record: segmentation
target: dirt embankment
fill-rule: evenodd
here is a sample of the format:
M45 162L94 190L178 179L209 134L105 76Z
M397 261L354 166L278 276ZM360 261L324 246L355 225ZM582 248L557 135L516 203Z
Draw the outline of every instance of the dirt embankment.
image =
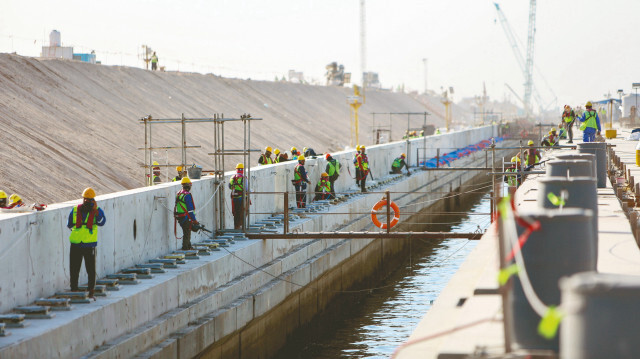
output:
M79 198L83 187L92 186L100 194L139 187L144 184L144 171L140 166L144 159L144 126L137 121L148 114L156 118L179 118L183 112L186 117L210 117L215 113L222 113L227 117L238 117L245 112L265 120L252 124L251 144L253 148L263 148L268 145L282 149L310 147L319 152L341 150L350 143L350 112L345 100L351 90L343 88L221 78L210 74L152 72L136 68L95 65L73 61L30 58L0 53L0 131L1 151L0 188L9 194L17 192L28 202L54 203ZM381 91L367 91L366 105L361 107L360 126L360 143L373 144L371 112L435 112L428 119L429 124L442 126L441 109L437 111L408 95ZM213 151L213 124L187 125L187 144L203 146L188 152L188 161L212 168L213 160L206 154ZM158 125L153 128L153 146L178 146L180 142L180 125ZM242 148L242 130L239 125L229 124L225 126L225 148ZM161 163L178 163L180 151L174 150L156 150L155 158ZM394 139L401 138L407 125L406 116L392 117ZM414 116L411 123L412 127L422 126L423 118ZM388 115L383 122L376 117L378 124L389 124ZM251 163L257 162L257 155L252 155ZM229 159L226 164L234 164L237 159ZM176 171L172 168L168 174L173 177Z

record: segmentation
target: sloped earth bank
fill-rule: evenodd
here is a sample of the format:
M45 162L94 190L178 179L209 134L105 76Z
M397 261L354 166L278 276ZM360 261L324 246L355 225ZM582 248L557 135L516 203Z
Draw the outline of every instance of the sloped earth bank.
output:
M92 186L101 194L139 187L144 184L144 172L141 166L144 156L144 126L137 121L148 114L156 118L179 118L183 112L186 117L210 117L215 113L222 113L227 117L238 117L244 113L265 119L252 124L251 144L253 148L263 148L267 145L284 149L310 147L319 152L341 150L350 143L350 112L345 100L351 93L351 89L275 82L228 79L209 74L152 72L136 68L98 65L58 59L40 59L0 53L0 139L2 143L0 179L0 188L8 193L20 193L26 202L59 202L79 198L83 188ZM425 96L416 97L406 94L370 90L361 109L360 125L361 143L372 144L371 112L433 112L427 123L442 126L441 110L436 100ZM213 160L206 154L213 151L213 124L189 124L187 128L187 144L203 146L188 151L188 162L200 164L206 169L212 169ZM158 125L153 127L153 146L180 146L180 125ZM242 126L230 124L225 126L225 148L242 148ZM161 164L179 162L180 151L157 150L155 156ZM393 117L393 138L401 138L407 125L406 117ZM410 127L420 127L424 121L421 116L412 117ZM230 168L238 159L230 158L226 163ZM172 167L167 174L172 177L176 174ZM257 155L252 155L251 162L257 163Z

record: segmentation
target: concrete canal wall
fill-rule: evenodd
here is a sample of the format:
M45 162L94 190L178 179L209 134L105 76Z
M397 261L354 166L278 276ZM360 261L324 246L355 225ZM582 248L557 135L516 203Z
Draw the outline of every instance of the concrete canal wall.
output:
M12 336L0 338L0 357L129 357L141 354L150 357L191 357L203 352L228 358L232 352L238 357L262 357L272 355L286 339L286 335L323 309L337 291L348 288L380 267L386 257L402 251L405 241L360 239L356 240L318 239L314 240L250 240L237 242L226 250L214 253L134 286L130 286L88 305L76 305L77 310L61 312L52 320L31 321L29 328L11 330ZM52 205L41 213L0 215L0 270L7 274L0 277L0 311L5 312L68 288L68 231L65 227L68 214L75 202ZM178 249L178 242L173 235L172 210L177 184L169 183L152 187L98 196L98 203L105 211L108 223L100 229L97 270L99 278ZM488 126L460 132L370 147L368 151L374 178L389 182L384 189L401 192L414 190L440 192L467 182L478 174L460 171L443 174L432 172L419 172L412 176L393 179L387 174L392 161L400 153L415 153L416 148L426 147L427 157L435 156L436 148L459 148L496 136L496 127ZM371 226L369 215L356 214L367 212L380 197L360 195L328 210L325 214L311 215L291 223L291 229L301 231L360 230ZM292 177L294 162L254 168L251 172L252 191L263 192L292 190L284 186ZM214 208L211 199L216 188L213 178L204 177L193 184L198 220L209 228L213 226ZM282 198L275 195L253 195L253 212L271 213L283 210ZM425 208L436 202L442 194L427 195L418 192L394 199L400 207L416 203L412 211ZM306 161L311 177L315 182L326 163L323 158ZM456 166L485 164L485 153L480 152L456 161ZM336 186L338 191L347 190L352 183L345 168ZM344 166L349 164L353 156L352 151L333 154ZM233 223L228 209L226 223ZM205 237L197 235L191 240L195 242ZM80 338L72 333L88 333ZM255 215L253 220L269 215ZM289 207L294 205L292 195Z

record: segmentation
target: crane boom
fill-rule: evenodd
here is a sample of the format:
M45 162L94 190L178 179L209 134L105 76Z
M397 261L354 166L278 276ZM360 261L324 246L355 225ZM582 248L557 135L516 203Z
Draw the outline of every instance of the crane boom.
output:
M533 62L535 42L535 34L536 0L530 0L529 19L528 32L527 49L526 70L525 75L526 75L524 99L525 105L525 112L528 118L531 113L531 98L533 86Z

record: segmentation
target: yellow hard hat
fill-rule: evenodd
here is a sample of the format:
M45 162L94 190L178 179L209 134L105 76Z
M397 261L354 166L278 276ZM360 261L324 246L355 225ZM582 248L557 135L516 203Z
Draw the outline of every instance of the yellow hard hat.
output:
M303 153L306 153L308 148L306 147L303 148Z
M528 144L530 146L534 145L534 143L531 139L530 141L529 139Z
M96 195L96 194L93 188L89 187L88 187L83 191L82 196L83 198L92 199L94 199Z
M520 162L520 158L516 156L514 156L511 158L511 162Z
M406 154L405 153L401 153L400 157L406 158Z
M295 147L291 147L291 153L294 154L297 152L297 148Z
M592 107L592 105L591 101L588 101L585 106L588 107Z
M552 128L550 131L550 133L556 132L556 128Z
M11 194L9 198L11 204L13 204L21 201L22 200L20 196L16 194Z
M357 151L360 151L361 146L359 145L357 145L356 148Z
M268 145L265 149L265 152L272 152L272 148L269 146Z
M7 197L6 193L4 191L0 190L0 199L6 199Z
M275 156L276 155L280 154L280 151L277 147L274 152Z
M189 177L183 177L181 180L181 184L190 184L192 183Z
M239 163L236 165L236 169L244 169L244 167L243 163Z
M360 148L360 150L365 150L365 146L363 145L361 145Z
M305 161L305 157L304 155L300 155L299 157L298 155L298 161Z
M177 166L176 169L178 172L182 172L182 166Z
M324 172L321 174L321 177L328 177L329 176L328 173Z
M156 161L154 161L153 164L155 166L159 166L159 163Z

